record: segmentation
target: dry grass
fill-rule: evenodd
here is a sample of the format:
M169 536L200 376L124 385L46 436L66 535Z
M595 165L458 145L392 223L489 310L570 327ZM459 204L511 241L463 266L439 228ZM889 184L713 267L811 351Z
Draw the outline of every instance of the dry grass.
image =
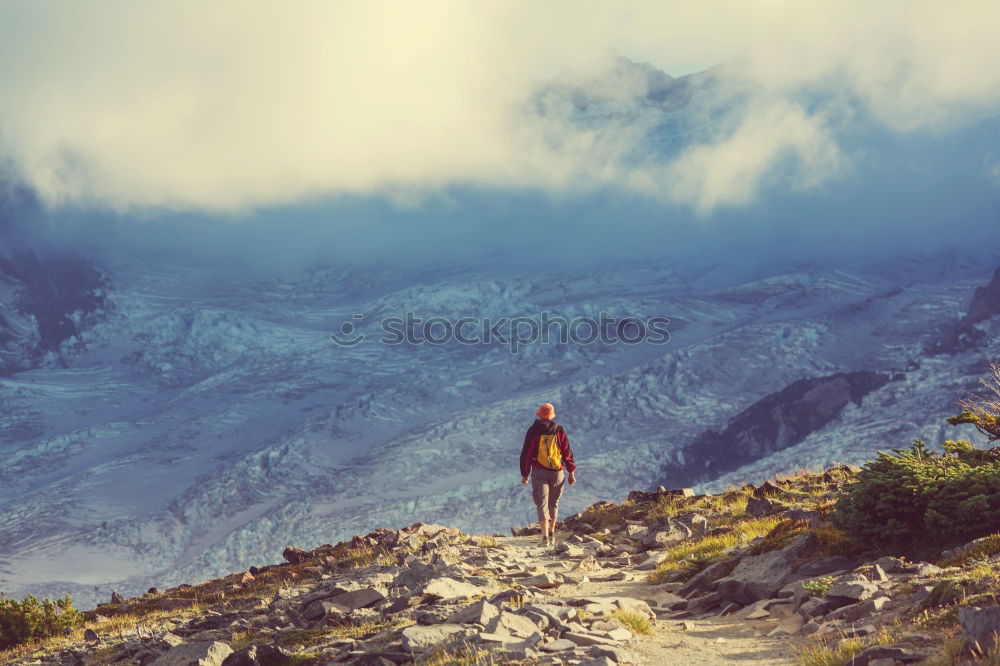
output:
M616 618L627 628L635 634L642 635L651 635L653 632L653 625L649 618L644 614L635 610L623 609L618 609L611 614Z
M648 581L653 584L689 578L709 564L719 560L722 553L735 546L746 543L756 538L765 536L783 520L778 517L765 517L760 519L744 520L734 525L732 531L723 534L708 536L695 540L684 542L667 550L667 558L650 576Z
M890 645L898 641L898 629L893 627L883 627L873 634L863 638L841 636L827 641L813 642L802 647L795 653L800 666L843 666L849 663L853 657L869 647L880 645Z
M478 646L464 644L458 647L452 646L440 646L432 648L415 659L413 663L419 666L499 666L503 664L512 664L521 662L513 662L507 659L500 650L487 650Z

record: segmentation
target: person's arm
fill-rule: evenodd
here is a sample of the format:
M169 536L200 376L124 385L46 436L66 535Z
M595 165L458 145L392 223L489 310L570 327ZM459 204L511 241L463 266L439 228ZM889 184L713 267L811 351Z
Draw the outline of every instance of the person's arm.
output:
M569 440L564 429L561 428L559 434L560 449L563 460L563 465L567 472L569 485L573 485L576 482L575 475L575 466Z
M522 483L526 484L530 473L532 456L530 451L532 442L531 433L531 428L529 428L525 435L524 441L520 457L520 470L522 478Z

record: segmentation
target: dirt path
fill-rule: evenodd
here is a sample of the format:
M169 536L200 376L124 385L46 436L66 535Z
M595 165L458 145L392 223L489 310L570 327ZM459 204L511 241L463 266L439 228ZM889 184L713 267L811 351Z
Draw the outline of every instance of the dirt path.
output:
M629 651L639 655L650 665L726 665L742 662L771 665L796 664L794 643L789 638L770 638L765 635L777 624L776 620L743 620L727 616L685 620L658 619L652 636L637 636L626 646ZM591 576L601 578L623 570L634 576L632 581L591 581L573 585L566 584L550 591L554 599L561 599L594 596L620 596L646 600L657 592L657 588L642 582L647 572L611 565ZM503 537L496 540L513 550L522 561L554 573L567 573L578 560L568 559L538 545L539 537ZM568 533L559 535L559 539L569 537Z

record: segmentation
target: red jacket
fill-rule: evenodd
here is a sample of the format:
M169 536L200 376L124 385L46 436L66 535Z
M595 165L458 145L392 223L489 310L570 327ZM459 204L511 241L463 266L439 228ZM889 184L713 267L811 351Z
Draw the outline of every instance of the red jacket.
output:
M528 477L531 469L546 469L537 462L539 441L542 434L558 434L557 442L562 459L563 469L571 473L575 471L575 466L568 438L563 427L550 420L536 419L526 433L520 457L520 469L522 477Z

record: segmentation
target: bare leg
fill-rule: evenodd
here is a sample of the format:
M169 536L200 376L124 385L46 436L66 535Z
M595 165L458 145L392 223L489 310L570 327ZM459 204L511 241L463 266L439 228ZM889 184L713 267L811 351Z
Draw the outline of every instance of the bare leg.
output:
M553 515L550 521L550 528L548 533L554 536L556 529L556 519L555 515Z
M544 520L539 523L543 539L546 539L549 533L548 529L549 521Z

